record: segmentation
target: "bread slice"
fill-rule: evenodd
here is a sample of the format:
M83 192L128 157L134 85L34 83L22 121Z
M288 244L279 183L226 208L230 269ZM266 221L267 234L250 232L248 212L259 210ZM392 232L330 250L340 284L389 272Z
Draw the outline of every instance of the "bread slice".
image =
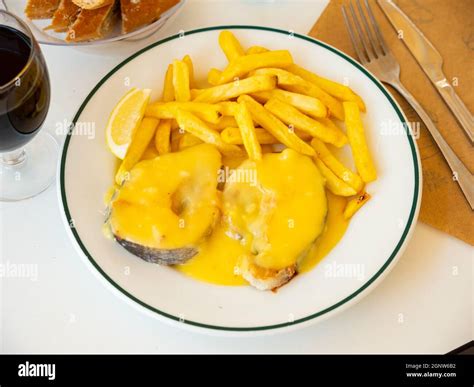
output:
M28 0L27 4L24 11L26 15L29 19L44 19L51 18L54 14L59 5L60 0Z
M113 23L117 15L115 3L112 3L100 8L91 10L82 9L74 23L72 24L67 33L66 41L71 42L76 42L100 39L107 35L110 31L113 25Z
M236 268L243 278L251 284L254 287L259 290L275 290L287 283L296 275L296 265L295 265L278 270L268 269L262 268L254 264L249 257L242 257L238 267Z
M100 8L110 4L114 4L114 0L73 0L74 3L79 7L89 10Z
M56 32L66 32L69 28L74 22L76 20L81 8L74 4L72 0L60 0L59 6L55 12L50 25L44 29L49 30L53 30Z
M152 23L157 20L158 20L161 14L179 2L179 0L120 0L122 21L122 33L128 33L139 28Z

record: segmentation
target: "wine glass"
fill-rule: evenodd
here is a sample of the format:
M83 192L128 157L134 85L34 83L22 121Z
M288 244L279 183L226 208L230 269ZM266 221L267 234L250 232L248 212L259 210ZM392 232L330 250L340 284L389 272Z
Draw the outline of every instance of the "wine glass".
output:
M0 9L0 194L0 201L14 201L29 198L45 190L54 181L58 150L58 146L53 137L45 132L40 131L47 114L50 102L50 81L46 65L39 46L28 26L19 18L10 12Z

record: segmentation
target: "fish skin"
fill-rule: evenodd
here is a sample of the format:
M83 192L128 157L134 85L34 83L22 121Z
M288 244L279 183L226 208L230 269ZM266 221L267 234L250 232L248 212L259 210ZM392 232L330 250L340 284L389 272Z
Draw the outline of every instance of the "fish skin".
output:
M145 246L132 242L114 235L115 240L125 249L136 256L150 263L162 265L171 265L182 264L186 262L198 253L198 249L193 247L187 247L172 249L158 249Z

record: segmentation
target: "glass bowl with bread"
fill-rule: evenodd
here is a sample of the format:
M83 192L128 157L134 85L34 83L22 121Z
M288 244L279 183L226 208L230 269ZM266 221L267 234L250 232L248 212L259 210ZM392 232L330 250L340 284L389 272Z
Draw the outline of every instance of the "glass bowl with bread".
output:
M54 45L89 45L106 44L123 40L138 40L148 37L162 27L166 21L181 8L186 0L0 0L0 9L6 9L23 18L33 32L39 43Z

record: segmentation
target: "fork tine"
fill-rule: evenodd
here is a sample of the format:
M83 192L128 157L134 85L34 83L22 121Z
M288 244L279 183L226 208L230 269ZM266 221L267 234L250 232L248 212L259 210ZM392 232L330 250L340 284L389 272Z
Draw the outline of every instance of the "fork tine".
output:
M369 17L371 21L371 23L375 31L375 33L378 39L378 42L382 49L384 54L388 54L390 53L390 49L388 47L380 30L379 25L374 16L370 6L368 2L368 0L365 0L365 3Z
M367 59L360 46L361 43L358 41L355 35L354 30L352 26L349 21L349 19L347 15L346 10L344 4L343 6L342 4L341 9L346 27L349 33L350 38L352 43L360 62L363 64L367 62Z
M356 2L360 17L364 26L364 28L374 54L377 58L383 54L383 52L379 50L379 45L377 44L377 40L374 36L369 26L366 15L365 14L361 5L360 0L356 0Z
M352 15L353 21L356 28L357 33L366 53L370 63L370 61L375 59L375 57L370 48L367 39L363 33L363 32L354 8L352 4L350 1L349 6Z

